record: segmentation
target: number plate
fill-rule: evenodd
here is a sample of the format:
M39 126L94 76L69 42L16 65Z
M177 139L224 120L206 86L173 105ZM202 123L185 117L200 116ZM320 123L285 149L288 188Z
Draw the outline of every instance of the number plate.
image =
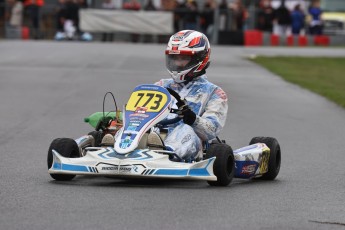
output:
M140 110L144 112L159 112L165 105L167 101L167 95L163 93L158 91L140 90L132 93L126 107L126 110L131 111L139 111L140 114Z

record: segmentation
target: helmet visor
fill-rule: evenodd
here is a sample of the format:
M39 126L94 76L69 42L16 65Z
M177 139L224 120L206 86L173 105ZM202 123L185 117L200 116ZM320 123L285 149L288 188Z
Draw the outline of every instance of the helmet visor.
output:
M198 64L199 62L195 55L173 54L167 54L166 57L166 66L169 71L182 71L190 69Z

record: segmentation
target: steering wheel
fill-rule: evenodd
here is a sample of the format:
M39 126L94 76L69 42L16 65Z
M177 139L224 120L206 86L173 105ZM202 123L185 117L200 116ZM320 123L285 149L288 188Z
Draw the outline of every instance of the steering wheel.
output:
M170 88L166 88L173 97L177 100L176 104L178 108L179 108L186 104L187 103L183 100L182 100L180 96L177 92ZM159 126L166 126L172 124L177 123L183 118L179 117L176 117L172 119L166 119L161 121L156 124ZM169 111L172 113L178 114L177 113L178 109L173 109L173 108Z

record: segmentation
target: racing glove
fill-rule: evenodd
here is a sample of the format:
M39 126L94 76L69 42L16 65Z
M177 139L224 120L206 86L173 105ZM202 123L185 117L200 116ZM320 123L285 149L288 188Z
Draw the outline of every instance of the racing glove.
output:
M187 104L184 104L178 108L178 112L177 112L179 116L180 117L182 118L184 123L189 125L192 126L196 119L196 114L191 110Z

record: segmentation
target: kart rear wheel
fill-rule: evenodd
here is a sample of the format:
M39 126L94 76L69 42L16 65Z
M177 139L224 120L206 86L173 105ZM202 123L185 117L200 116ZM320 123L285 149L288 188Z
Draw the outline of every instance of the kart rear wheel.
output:
M270 154L268 166L268 171L261 177L257 179L270 180L274 180L278 174L280 170L281 160L281 151L280 146L278 142L275 138L269 137L253 137L249 144L251 144L250 145L258 143L262 143L266 144L269 149L270 147Z
M73 139L67 138L58 138L54 140L53 141L50 146L48 151L47 162L48 168L49 170L52 166L53 160L53 154L52 150L54 150L64 157L72 158L76 158L80 157L79 148L77 144ZM77 175L59 174L50 174L51 177L56 180L61 181L66 181L71 180Z
M226 186L230 184L234 176L235 168L233 151L231 147L229 145L221 143L217 143L219 144L211 144L209 149L207 150L206 155L206 159L213 157L216 157L213 168L214 173L217 178L217 181L207 181L209 185L214 186Z

